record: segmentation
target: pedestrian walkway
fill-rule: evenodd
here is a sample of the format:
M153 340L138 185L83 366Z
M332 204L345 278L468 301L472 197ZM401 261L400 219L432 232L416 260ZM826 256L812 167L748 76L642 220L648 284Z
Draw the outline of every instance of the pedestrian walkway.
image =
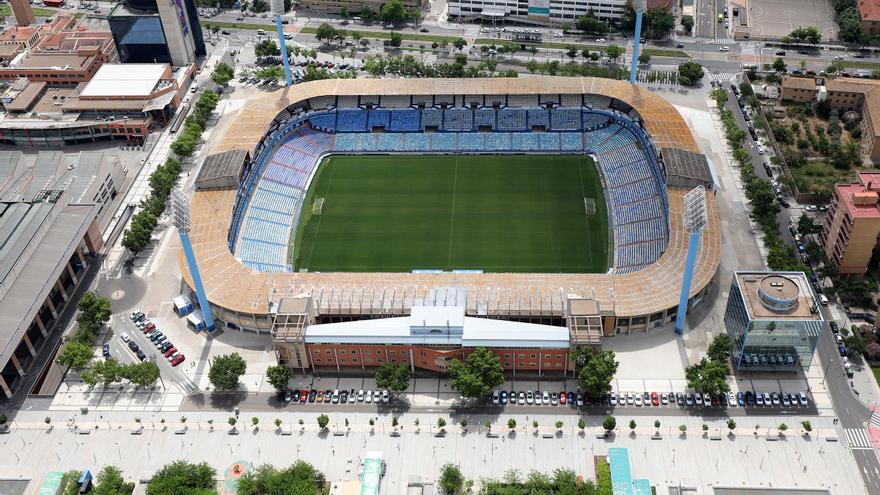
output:
M716 82L721 83L733 83L737 81L739 75L739 71L727 70L723 70L721 71L714 71L710 72L711 79Z
M867 430L860 428L845 428L844 431L849 445L851 449L873 449L873 445L870 437L868 434Z

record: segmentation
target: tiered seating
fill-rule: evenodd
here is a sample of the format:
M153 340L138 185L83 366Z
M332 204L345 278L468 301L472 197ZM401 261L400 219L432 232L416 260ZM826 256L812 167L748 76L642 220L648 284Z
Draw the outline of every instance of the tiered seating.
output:
M359 134L346 134L337 135L334 148L338 151L354 151L358 150L358 138Z
M252 239L247 239L243 238L238 244L237 258L249 266L253 266L252 264L259 266L269 266L276 267L275 271L289 271L289 266L285 263L279 263L278 260L285 260L286 246Z
M606 108L610 105L611 99L610 97L603 95L592 94L584 95L584 104L589 105L595 108Z
M556 151L560 150L560 138L559 133L553 132L547 132L543 133L538 133L539 138L540 148L541 150Z
M617 206L644 200L659 194L656 186L656 182L654 178L650 178L642 181L631 183L610 190L613 202Z
M524 151L537 150L539 147L538 134L530 133L512 133L512 144L511 149L518 151Z
M463 151L483 151L485 147L484 141L482 133L463 133L459 135L459 149Z
M583 137L582 133L578 132L562 132L561 135L561 144L560 149L566 151L577 151L583 149Z
M588 131L596 129L607 124L609 119L607 116L586 111L583 111L583 129Z
M542 126L547 127L549 124L549 115L548 110L544 109L528 109L528 126Z
M249 216L245 223L245 229L248 236L254 236L254 239L266 242L271 242L277 244L286 245L288 241L290 226L272 222Z
M342 109L337 111L337 132L364 132L367 128L367 111L360 109Z
M581 130L581 112L580 108L559 108L551 111L550 115L551 119L551 128L554 130Z
M426 127L436 127L438 128L442 126L443 116L443 111L435 108L427 108L422 110L421 114L422 118L421 124L423 129Z
M489 133L485 135L485 149L488 151L494 151L511 150L511 133Z
M663 213L659 197L652 197L647 200L630 204L613 210L613 219L615 225L620 225L658 218L662 217Z
M469 131L473 130L473 114L471 110L460 108L453 108L445 111L444 125L444 129L448 131Z
M279 224L290 225L291 217L289 214L270 210L266 210L251 206L249 213L249 217L255 219L263 220Z
M619 131L621 127L617 124L612 124L612 125L585 134L586 142L586 149L598 152L597 147L606 141L607 141L610 136Z
M617 226L615 229L615 240L617 245L625 245L635 243L643 242L647 239L657 239L661 238L663 234L660 222L648 220L645 221Z
M458 135L453 133L435 133L431 135L431 149L437 151L453 151L458 149L457 140Z
M430 135L423 133L407 133L405 136L405 143L402 148L406 151L426 151L430 150Z
M398 110L391 110L390 115L390 120L386 130L398 132L414 132L419 130L420 112L414 109L402 109Z
M310 116L309 120L314 127L322 130L333 132L336 128L336 117L335 113L329 113L325 114L321 114Z
M494 108L479 108L475 113L475 119L477 127L484 126L488 126L494 129L496 126L496 113Z
M630 183L637 182L654 177L653 171L646 161L643 160L638 162L633 163L614 169L612 173L606 173L608 184L612 187L619 187Z
M404 143L403 135L398 133L385 133L377 135L377 148L381 151L399 151L403 149Z
M369 112L368 123L368 127L372 128L377 126L386 127L389 125L390 114L389 110L383 109L374 109Z
M360 150L367 152L379 151L379 147L376 134L364 133L366 134L361 134L358 141Z
M527 110L520 108L504 108L498 111L498 124L497 128L500 130L517 131L524 131L528 130L527 121Z
M657 261L665 249L666 240L655 240L624 246L620 246L615 249L615 272L620 273L627 273L637 271Z

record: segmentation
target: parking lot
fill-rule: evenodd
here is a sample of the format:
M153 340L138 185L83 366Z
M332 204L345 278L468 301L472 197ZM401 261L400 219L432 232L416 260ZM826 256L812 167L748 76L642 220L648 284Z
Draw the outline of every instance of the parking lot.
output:
M777 39L787 35L793 30L799 27L810 26L816 26L822 34L822 41L836 39L837 33L837 27L833 20L834 11L829 0L751 0L749 4L750 34L750 39Z

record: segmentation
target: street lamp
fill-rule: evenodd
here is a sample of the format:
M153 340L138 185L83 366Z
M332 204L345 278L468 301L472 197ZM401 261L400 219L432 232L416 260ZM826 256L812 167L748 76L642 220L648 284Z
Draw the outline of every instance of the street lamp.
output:
M642 20L644 11L647 10L647 0L632 0L632 6L636 14L635 25L633 47L630 75L630 84L636 85L636 80L640 45Z
M706 191L704 186L700 185L690 191L684 198L684 208L683 221L685 229L689 232L689 243L677 315L676 318L675 333L682 335L688 306L689 295L697 254L703 229L707 222L706 203L705 199Z
M173 222L178 231L194 286L205 322L206 328L209 332L215 329L214 319L205 292L189 237L191 229L190 204L188 196L179 188L174 188L170 193L172 217Z

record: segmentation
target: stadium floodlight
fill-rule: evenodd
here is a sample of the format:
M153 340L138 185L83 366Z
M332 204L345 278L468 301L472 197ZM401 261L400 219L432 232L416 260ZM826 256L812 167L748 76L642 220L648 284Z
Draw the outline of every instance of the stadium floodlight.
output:
M280 14L276 14L276 26L280 50L280 55L282 60L285 73L285 80L288 87L292 86L293 84L290 66L286 48L286 40L284 36L282 21L282 17Z
M682 221L685 229L689 234L689 243L678 309L676 317L675 332L680 335L683 333L688 306L689 296L697 254L699 248L702 231L707 223L706 198L705 200L706 190L704 186L700 185L688 192L684 199L684 209Z
M213 316L207 298L189 237L191 229L190 202L188 196L179 188L174 188L170 195L173 222L178 231L189 269L198 298L201 311L208 331L213 331L215 327Z
M636 85L636 80L638 65L638 60L640 48L641 30L643 14L647 9L647 0L631 0L631 3L636 15L633 39L633 49L630 76L630 84Z

